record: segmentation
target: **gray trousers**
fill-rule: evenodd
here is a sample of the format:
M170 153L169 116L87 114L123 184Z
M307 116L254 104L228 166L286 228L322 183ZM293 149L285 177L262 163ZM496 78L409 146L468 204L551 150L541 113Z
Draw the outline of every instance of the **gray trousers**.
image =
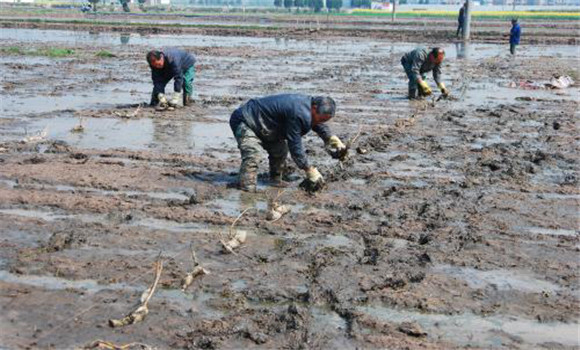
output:
M263 142L255 133L252 129L242 122L237 127L234 133L241 155L242 161L239 174L241 184L248 185L255 185L257 181L257 177L260 160L260 155L261 149L266 150L269 156L270 179L282 176L283 169L285 168L285 163L288 153L288 149L286 140L280 140L276 142Z
M510 52L513 56L514 55L516 54L516 50L517 44L514 44L510 43Z

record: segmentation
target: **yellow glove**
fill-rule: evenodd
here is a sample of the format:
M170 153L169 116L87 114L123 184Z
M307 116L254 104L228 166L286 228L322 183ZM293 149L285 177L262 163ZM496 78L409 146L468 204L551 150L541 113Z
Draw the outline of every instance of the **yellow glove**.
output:
M333 136L330 137L328 143L330 147L335 148L339 150L346 148L346 147L338 137L333 135Z
M423 95L428 96L432 94L431 88L429 86L426 82L425 80L420 80L422 81L418 84L420 88Z
M323 179L321 175L318 170L314 167L308 167L310 168L306 169L306 178L312 182L315 183L323 181Z
M443 96L447 97L448 95L449 97L449 90L445 87L444 83L440 82L438 85L439 88Z
M346 160L348 156L348 150L347 148L338 137L333 135L329 138L328 142L328 146L330 146L331 150L327 150L327 151L334 159L338 159L342 161Z
M168 102L166 97L165 94L161 93L158 93L157 97L159 104L167 104Z

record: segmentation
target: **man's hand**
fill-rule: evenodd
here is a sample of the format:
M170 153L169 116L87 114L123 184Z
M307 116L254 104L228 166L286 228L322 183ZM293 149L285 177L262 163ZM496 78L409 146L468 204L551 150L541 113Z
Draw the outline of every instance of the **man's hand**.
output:
M333 158L342 160L346 159L348 151L347 148L338 137L333 135L329 138L328 142L328 146L329 146L334 149L328 152L330 153L330 154Z
M157 97L159 105L160 104L167 104L168 102L166 97L165 94L161 93L158 93Z
M441 92L444 97L448 97L450 93L450 92L445 86L442 82L438 84L438 86Z
M424 96L428 96L432 94L432 91L428 84L427 84L425 80L421 80L418 84L421 91Z
M177 107L179 103L180 99L181 101L183 97L182 92L175 92L172 96L168 103L170 107Z
M306 179L300 183L300 188L304 189L307 193L314 193L319 191L323 189L325 185L324 180L321 175L316 168L310 167L305 170L306 172Z
M310 167L305 170L306 174L306 178L310 181L314 183L322 182L324 181L322 176L319 172L315 167Z

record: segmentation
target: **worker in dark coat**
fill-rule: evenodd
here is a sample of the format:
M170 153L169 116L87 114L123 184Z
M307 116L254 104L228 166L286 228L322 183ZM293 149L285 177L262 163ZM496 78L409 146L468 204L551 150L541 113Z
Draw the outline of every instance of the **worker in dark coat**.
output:
M337 136L332 135L329 128L325 122L334 117L336 105L333 99L329 97L316 97L299 94L280 94L251 99L233 112L230 119L230 125L238 144L241 153L242 161L239 174L239 188L248 191L255 191L256 187L259 161L261 149L265 149L269 154L270 180L272 185L282 187L287 186L282 182L282 177L286 159L289 152L298 168L305 171L307 180L314 184L323 184L323 178L317 169L309 163L302 144L302 137L311 130L315 131L325 144L338 151L337 155L346 151L346 147Z

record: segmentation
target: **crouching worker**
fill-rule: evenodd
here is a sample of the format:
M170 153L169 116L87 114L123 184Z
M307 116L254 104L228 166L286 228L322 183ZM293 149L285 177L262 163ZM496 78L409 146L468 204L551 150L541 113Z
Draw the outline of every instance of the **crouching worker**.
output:
M302 137L311 130L315 131L329 147L336 149L338 155L346 151L346 147L337 136L332 136L329 127L323 123L334 117L335 111L335 101L329 97L315 97L298 94L280 94L250 100L234 111L230 119L230 125L238 144L241 154L242 161L239 174L238 188L247 191L255 191L256 187L261 148L265 149L269 156L270 184L277 187L285 187L282 177L288 152L289 151L296 165L305 172L307 181L321 187L324 183L323 178L317 169L309 164L302 143Z
M417 99L417 90L419 90L419 97L424 96L428 96L432 94L431 89L425 80L426 78L425 74L430 71L433 71L433 77L443 96L447 97L449 93L444 84L440 79L441 73L441 65L445 56L444 50L440 48L434 48L429 51L425 48L418 48L407 53L402 57L401 62L409 80L408 87L408 95L409 99Z
M196 61L195 57L191 54L183 50L176 48L166 48L161 51L152 51L148 52L146 58L152 71L153 89L151 101L151 106L168 107L177 107L181 100L185 107L191 100L193 92L193 82L195 74L195 69L194 65ZM165 94L165 87L172 78L174 81L174 94L168 99Z

